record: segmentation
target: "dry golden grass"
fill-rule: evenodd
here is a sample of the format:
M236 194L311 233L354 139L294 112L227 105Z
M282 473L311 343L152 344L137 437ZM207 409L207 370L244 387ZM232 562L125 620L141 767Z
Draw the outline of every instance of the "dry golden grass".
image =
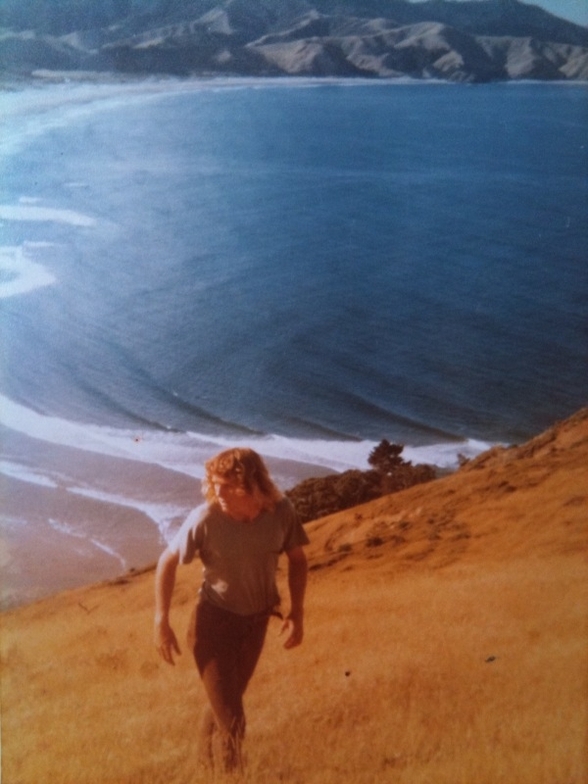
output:
M248 695L247 784L380 784L581 784L588 781L588 647L587 514L588 416L585 412L522 448L490 454L452 476L312 524L306 638L303 647L287 653L281 646L278 621L271 623L268 642ZM204 699L192 662L185 652L174 669L159 662L151 643L153 573L149 570L120 582L67 593L2 615L2 730L3 784L194 784L207 781L194 767L194 740ZM174 599L174 626L183 633L191 608L198 575L197 567L182 570Z

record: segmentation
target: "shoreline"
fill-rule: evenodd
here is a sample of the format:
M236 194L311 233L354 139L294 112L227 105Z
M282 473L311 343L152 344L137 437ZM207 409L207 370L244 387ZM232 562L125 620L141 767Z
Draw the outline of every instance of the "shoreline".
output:
M128 508L121 514L121 507L114 503L102 501L100 521L110 512L110 524L125 538L125 558L90 537L85 539L63 527L47 524L41 532L29 523L20 528L20 541L26 552L25 568L19 576L23 584L10 595L5 593L6 584L2 585L3 595L0 604L0 614L9 613L74 592L99 587L122 585L153 570L166 541L145 513ZM565 461L565 454L576 450L579 442L574 440L574 427L583 428L588 417L588 409L582 408L569 418L555 421L552 427L532 438L520 446L501 447L495 446L479 454L472 462L471 467L466 465L461 480L457 475L461 469L438 473L437 478L421 486L421 492L435 498L440 494L435 485L446 480L467 483L476 479L480 471L489 471L488 466L500 466L501 471L507 470L509 463L532 459L536 455L556 455L557 463ZM10 548L14 543L7 543L6 530L0 538L0 565L3 569L4 583L10 572ZM25 584L34 575L38 575L40 566L48 569L44 585L34 588ZM84 502L96 503L96 499L85 499L78 497L74 506L68 507L74 517L81 516ZM47 511L48 491L55 490L63 497L68 488L45 488L42 507L44 515ZM77 545L64 559L63 541L73 537ZM393 498L396 492L370 502L365 506L374 506ZM306 466L308 476L316 476L316 467ZM485 490L487 495L497 492L491 482ZM345 518L346 510L327 517ZM200 485L193 481L185 487L193 490ZM413 487L403 491L413 494L418 491ZM29 497L29 493L23 483L21 490ZM487 476L492 477L495 471L490 470ZM197 505L192 497L192 508Z
M351 469L368 470L367 457L375 442L348 442L348 455L343 454L344 443L306 442L316 451L295 454L302 444L282 439L254 441L250 439L222 439L201 445L185 435L183 444L173 444L156 433L153 441L122 430L109 448L106 436L102 436L101 451L86 450L77 430L72 442L50 442L33 434L14 431L4 425L1 470L4 489L3 532L0 541L0 559L3 571L1 611L23 606L62 592L105 580L117 579L153 563L191 509L203 502L200 486L204 459L241 441L261 452L277 484L284 492L304 480ZM403 456L413 462L427 462L414 456L427 454L408 448ZM438 476L453 472L458 465L436 466ZM447 444L448 456L465 445ZM486 450L476 449L470 457ZM120 445L126 440L126 451Z
M2 510L3 530L0 552L4 575L0 605L2 610L21 606L59 592L104 579L114 579L154 561L191 509L203 502L200 486L205 460L225 448L241 444L252 447L263 456L276 483L284 492L304 480L353 469L368 470L368 456L378 442L365 440L298 439L281 436L208 436L196 433L122 428L87 424L43 415L0 395L2 455L0 471L6 493ZM403 458L413 463L434 465L439 475L456 469L462 456L472 458L492 447L493 443L456 439L413 447L404 445Z
M33 414L49 430L39 429L25 416L29 430L11 428L18 423L3 422L1 471L6 496L2 511L4 528L0 542L0 562L4 573L0 612L25 606L69 590L118 579L150 567L191 509L203 502L200 485L204 460L224 448L243 442L261 452L278 486L284 491L304 480L351 469L368 470L367 458L376 442L304 441L277 437L256 439L213 438L199 442L193 434L159 433L147 434L71 423ZM403 449L403 457L411 462L434 465L439 479L456 472L462 457L471 459L495 452L506 445L477 442L446 443L445 462L440 459L439 445ZM426 459L428 449L430 458L436 451L437 461ZM66 424L72 428L68 438Z
M236 87L248 85L299 86L357 85L366 86L442 85L471 88L490 86L512 85L565 86L588 87L588 80L576 79L509 79L471 83L432 78L423 79L404 75L396 77L336 76L306 76L290 75L254 76L216 73L181 76L163 73L131 73L108 71L77 71L38 69L28 74L5 74L0 77L0 94L19 92L30 88L80 85L91 86L167 87L171 85L198 87Z
M97 486L95 490L76 487L72 479L53 482L38 469L31 481L2 473L6 502L2 505L3 529L0 539L0 563L3 571L0 611L14 609L68 590L107 580L118 579L154 562L191 509L202 503L199 480L175 473L113 458L86 460L88 466L93 463L103 473L95 478ZM174 496L175 508L141 498L141 489L135 486L134 498L115 497L114 491L109 498L100 488L112 481L114 476L120 479L122 470L127 472L128 489L144 475L141 483L144 490L150 485L151 496ZM299 481L333 472L316 465L290 463L270 459L266 460L274 476L281 471L298 472ZM156 523L157 512L162 517Z

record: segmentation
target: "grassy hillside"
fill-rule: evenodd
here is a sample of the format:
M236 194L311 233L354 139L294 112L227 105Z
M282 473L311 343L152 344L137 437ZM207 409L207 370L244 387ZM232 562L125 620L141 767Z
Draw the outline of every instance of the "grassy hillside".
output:
M587 520L588 410L522 447L488 452L453 475L309 524L311 543L306 639L302 647L288 653L281 646L278 621L272 622L267 646L248 694L248 782L306 784L398 782L404 784L580 784L588 781L588 603ZM173 669L159 661L151 643L153 572L146 570L114 583L69 592L2 615L2 771L4 784L194 784L202 780L194 768L194 736L203 703L203 693L187 652ZM198 567L183 567L175 595L173 621L179 633L186 627L198 579Z

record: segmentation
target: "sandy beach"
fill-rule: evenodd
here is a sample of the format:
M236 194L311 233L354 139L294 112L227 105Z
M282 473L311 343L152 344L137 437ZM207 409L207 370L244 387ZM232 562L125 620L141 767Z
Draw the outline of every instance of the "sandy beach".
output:
M123 575L132 569L140 569L155 561L169 539L191 509L203 502L201 487L202 462L195 458L176 468L142 460L140 436L128 435L129 449L117 456L38 439L11 429L2 429L3 457L3 528L0 540L3 575L0 586L2 609L19 606L64 590ZM323 475L331 470L316 463L269 457L268 461L281 486L286 488L308 477ZM32 453L35 457L34 466L26 467Z

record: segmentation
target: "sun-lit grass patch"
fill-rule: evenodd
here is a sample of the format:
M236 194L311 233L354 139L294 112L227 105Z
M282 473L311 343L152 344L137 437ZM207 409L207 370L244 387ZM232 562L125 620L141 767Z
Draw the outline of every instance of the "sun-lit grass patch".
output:
M501 464L468 472L376 502L349 517L320 521L311 529L311 564L304 645L292 651L283 650L279 621L271 620L267 644L245 700L248 719L246 784L585 784L588 780L588 586L585 472L587 446L574 460L547 445L544 471L529 461L504 468L517 492L495 493L503 484ZM196 734L205 699L189 653L185 650L173 669L159 660L152 644L153 574L146 571L122 583L69 592L2 616L2 782L15 784L225 784L225 778L206 776L196 768ZM171 621L183 642L199 577L198 567L181 570ZM378 546L368 547L359 532L382 531Z

